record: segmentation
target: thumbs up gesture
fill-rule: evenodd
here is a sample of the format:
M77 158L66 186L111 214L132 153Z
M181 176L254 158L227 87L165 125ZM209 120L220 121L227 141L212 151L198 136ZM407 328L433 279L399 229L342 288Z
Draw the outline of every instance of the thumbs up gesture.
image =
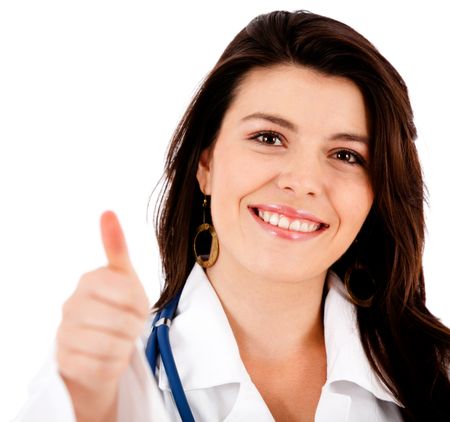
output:
M129 365L136 338L142 333L150 308L146 293L131 264L124 236L116 215L111 211L105 211L101 217L101 231L104 248L108 261L108 265L82 275L74 292L65 302L62 309L62 319L57 332L57 351L56 355L59 372L69 391L78 422L99 421L112 421L116 420L117 395L120 376Z

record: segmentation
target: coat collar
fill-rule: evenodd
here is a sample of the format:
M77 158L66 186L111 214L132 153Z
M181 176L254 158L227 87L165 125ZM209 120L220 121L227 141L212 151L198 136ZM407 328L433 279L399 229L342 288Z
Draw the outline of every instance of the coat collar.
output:
M237 344L225 313L219 299L201 266L196 262L185 284L169 333L171 347L184 390L206 388L231 383L241 383L245 378L246 371L240 356ZM170 389L165 371L159 371L159 386L163 389Z
M194 389L208 388L230 383L240 383L248 381L250 378L241 359L236 341L221 303L204 270L199 264L195 263L184 287L178 306L176 315L172 322L169 336L174 357L183 387L186 391ZM336 381L346 381L354 383L367 390L380 399L401 405L384 385L370 365L362 347L356 321L356 309L349 299L342 282L333 271L329 271L326 280L328 291L325 299L324 316L324 330L327 359L327 380L324 386L325 390ZM162 369L158 375L160 388L166 390L170 389L166 373Z
M364 351L360 338L356 315L356 307L351 301L342 281L336 273L330 270L327 276L327 281L328 292L325 300L324 317L324 330L327 360L327 380L324 386L328 386L337 381L348 381L356 384L370 392L379 399L392 402L399 406L404 407L387 388L371 366Z

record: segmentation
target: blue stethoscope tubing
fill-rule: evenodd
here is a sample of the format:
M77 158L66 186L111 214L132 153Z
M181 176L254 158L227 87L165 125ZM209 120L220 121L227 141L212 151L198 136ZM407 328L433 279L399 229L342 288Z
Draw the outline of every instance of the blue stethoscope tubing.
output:
M145 352L150 366L153 373L156 377L156 367L158 352L167 375L169 383L178 411L183 422L195 422L185 394L182 385L176 366L172 352L169 339L169 329L173 318L181 295L181 290L166 306L155 315L152 324L152 330L147 343Z

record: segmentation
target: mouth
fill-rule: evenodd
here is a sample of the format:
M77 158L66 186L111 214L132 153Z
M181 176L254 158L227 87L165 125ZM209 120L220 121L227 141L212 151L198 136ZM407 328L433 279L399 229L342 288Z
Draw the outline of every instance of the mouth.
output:
M255 207L247 207L252 215L263 228L271 233L271 234L290 239L304 239L313 237L321 233L327 229L329 225L325 223L316 221L306 218L294 218L291 216L286 216L279 212L271 211Z

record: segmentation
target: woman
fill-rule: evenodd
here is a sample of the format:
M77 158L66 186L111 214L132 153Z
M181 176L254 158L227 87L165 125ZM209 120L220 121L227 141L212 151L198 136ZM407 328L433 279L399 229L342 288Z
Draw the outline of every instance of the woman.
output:
M148 302L128 257L121 230L112 212L102 215L102 233L109 265L83 276L76 291L66 303L57 339L57 369L71 402L77 420L146 420L142 408L160 405L173 421L181 410L184 420L194 420L443 421L450 418L449 349L450 331L426 309L422 257L424 237L424 186L414 141L416 133L406 87L399 74L364 37L340 22L307 12L272 12L257 17L233 39L201 86L174 134L166 162L166 183L157 216L157 233L165 279L164 289L153 310L159 312L169 305L176 312L170 331L171 346L184 391L175 393L167 366L158 359L159 336L151 335L146 350L151 368L156 374L163 401L143 395L137 400L139 385L148 382L143 352L134 341L147 317ZM157 313L152 333L161 328L167 332L170 322ZM148 325L142 340L150 336Z

